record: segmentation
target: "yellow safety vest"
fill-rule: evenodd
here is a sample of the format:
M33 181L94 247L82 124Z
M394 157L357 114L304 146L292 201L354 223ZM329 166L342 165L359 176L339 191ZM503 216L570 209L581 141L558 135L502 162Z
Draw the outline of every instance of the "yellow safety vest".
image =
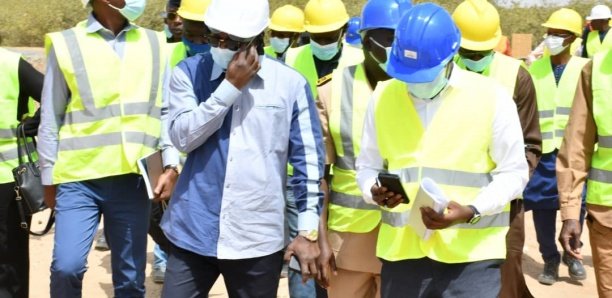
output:
M333 176L331 186L328 222L328 229L342 232L365 233L372 231L379 224L381 217L379 207L365 202L356 181L355 160L359 153L364 119L372 91L367 80L362 63L344 68L338 68L333 72L332 85L332 93L329 114L329 130L332 136L336 153L335 163L333 165Z
M133 29L127 32L123 58L119 57L99 34L86 32L86 22L81 22L71 29L46 35L46 49L53 47L61 70L66 80L71 96L65 112L64 123L59 130L58 154L53 173L53 184L87 180L130 173L138 173L137 160L157 150L160 133L161 87L162 76L166 61L165 39L161 33L142 28Z
M289 48L286 53L285 63L294 68L306 78L310 86L314 98L316 99L318 95L316 88L319 77L318 76L310 44L295 48ZM342 52L337 69L345 66L357 64L363 62L363 54L362 50L344 44L342 48Z
M588 57L591 58L597 53L605 49L612 49L612 31L609 30L601 42L599 35L599 31L592 31L587 35L587 39L586 46Z
M480 75L457 68L453 72L461 72L454 85L447 88L436 116L425 131L410 97L405 83L397 80L390 80L379 84L374 93L375 107L375 122L378 148L382 159L386 161L387 170L400 176L408 196L414 200L422 178L428 177L437 182L448 198L464 205L472 204L482 188L488 185L492 179L490 173L496 166L490 156L492 129L497 102L491 99L497 97L491 80ZM384 208L377 246L377 256L388 261L394 261L427 257L445 263L458 263L505 258L505 239L509 223L509 203L502 213L483 217L474 225L466 223L435 231L427 241L422 240L407 223L413 200L410 204L402 204L392 209Z
M591 164L591 168L587 185L587 203L612 207L612 98L612 50L608 49L600 52L593 57L592 85L593 99L593 115L597 128L598 140L598 144L592 157Z
M582 69L589 60L581 57L572 56L566 66L558 85L556 84L552 67L550 56L545 56L533 62L529 69L536 91L540 125L542 136L542 153L549 153L560 147L569 116L579 77Z
M187 51L185 46L183 42L180 42L176 43L168 43L167 45L170 53L170 58L169 62L172 69L173 68L180 62L186 58L187 58Z
M515 87L519 70L524 64L519 60L505 55L501 53L495 52L491 63L482 73L482 75L490 77L494 79L504 87L512 97L515 91ZM457 55L454 60L458 66L463 69L467 69L461 58Z
M273 46L267 46L265 47L264 48L264 53L270 57L274 58L275 59L277 58L277 54L276 53L272 47Z

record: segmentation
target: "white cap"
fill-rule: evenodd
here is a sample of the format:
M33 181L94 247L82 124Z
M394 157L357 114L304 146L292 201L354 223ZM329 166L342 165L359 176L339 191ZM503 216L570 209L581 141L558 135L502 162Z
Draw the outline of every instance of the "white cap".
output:
M612 14L610 9L608 6L601 4L602 5L597 5L592 8L590 15L586 17L586 21L587 20L609 19L612 18Z
M250 38L258 35L267 28L269 21L269 4L267 0L212 0L205 15L205 24L209 27L240 38Z

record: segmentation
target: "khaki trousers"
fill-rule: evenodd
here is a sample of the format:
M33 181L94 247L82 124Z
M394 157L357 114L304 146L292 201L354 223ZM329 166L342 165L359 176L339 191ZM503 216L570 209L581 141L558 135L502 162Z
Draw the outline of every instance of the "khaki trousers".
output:
M501 286L499 298L534 298L527 287L522 270L522 258L525 239L524 222L524 209L522 199L516 199L511 201L510 220L510 227L506 237L506 248L507 250L506 259L501 266Z
M587 218L587 225L589 229L590 243L592 251L593 261L597 286L599 298L612 298L612 228L604 225L593 216L589 215Z

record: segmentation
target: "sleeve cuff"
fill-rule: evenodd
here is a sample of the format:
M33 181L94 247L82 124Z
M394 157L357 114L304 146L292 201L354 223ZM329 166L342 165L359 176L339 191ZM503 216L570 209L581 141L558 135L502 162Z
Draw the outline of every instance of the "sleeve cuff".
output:
M304 212L300 212L298 215L298 231L305 231L318 230L319 224L319 215L314 212L306 211Z
M562 221L570 219L579 220L581 211L581 205L582 201L581 198L570 198L566 200L561 200L561 198L560 197L561 204L560 202L560 207L561 219ZM572 202L577 202L577 205L576 203Z
M224 79L215 91L214 94L218 102L224 103L227 106L231 106L241 94L241 91L231 84L228 80Z
M375 179L374 177L367 180L362 191L362 195L363 199L366 203L378 206L378 205L373 199L370 189L376 182L376 177Z
M53 185L53 167L49 167L47 168L41 168L41 181L43 185L48 186Z
M178 165L180 161L180 154L178 150L176 148L172 147L168 147L163 149L162 154L163 165L164 167L170 165Z

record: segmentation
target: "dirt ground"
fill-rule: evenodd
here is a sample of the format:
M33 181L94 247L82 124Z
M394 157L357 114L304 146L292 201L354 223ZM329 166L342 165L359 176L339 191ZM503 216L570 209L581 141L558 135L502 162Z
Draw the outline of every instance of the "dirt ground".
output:
M588 232L586 228L582 238L585 245L583 249L584 263L587 270L587 279L581 283L570 281L566 266L560 265L560 280L552 286L545 286L537 283L537 276L542 269L543 263L539 254L530 211L526 216L526 240L523 270L528 285L534 297L553 297L557 298L570 297L597 297L591 254L588 238ZM53 231L42 237L32 237L30 243L30 256L31 260L30 277L30 293L32 298L40 298L49 297L49 269L53 245ZM102 252L92 249L88 259L88 270L85 275L83 286L83 297L112 297L113 289L111 280L110 257L110 252ZM150 277L151 267L153 256L153 242L149 241L147 256L148 261L146 285L147 297L160 297L162 285L153 283ZM210 297L228 297L221 278L215 285L210 293ZM281 279L277 297L288 297L287 278ZM40 214L35 217L33 221L34 230L41 230L47 214ZM557 230L560 231L561 222L557 222Z

